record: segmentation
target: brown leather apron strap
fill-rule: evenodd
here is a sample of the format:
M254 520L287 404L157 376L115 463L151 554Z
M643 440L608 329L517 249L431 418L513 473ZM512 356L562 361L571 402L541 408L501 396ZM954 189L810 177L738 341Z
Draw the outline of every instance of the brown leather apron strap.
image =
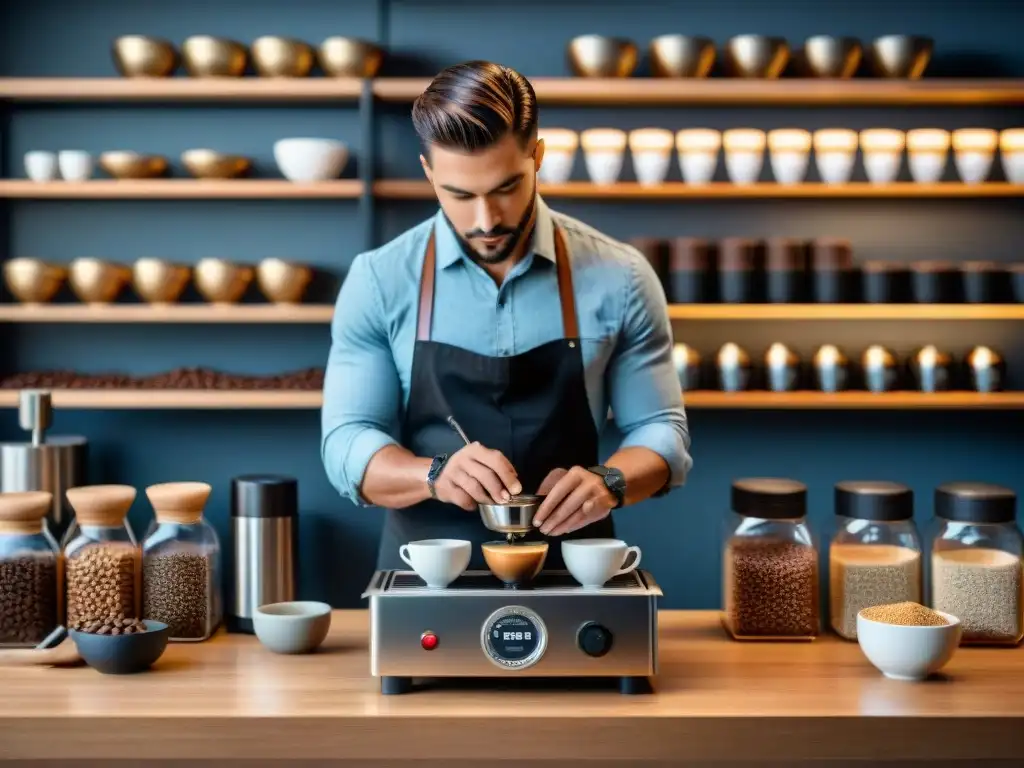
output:
M570 339L576 339L579 335L571 270L563 233L558 226L554 226L555 258L564 337ZM432 231L428 240L421 274L417 329L417 341L425 341L430 340L434 297L434 286L436 270L436 249L434 232Z

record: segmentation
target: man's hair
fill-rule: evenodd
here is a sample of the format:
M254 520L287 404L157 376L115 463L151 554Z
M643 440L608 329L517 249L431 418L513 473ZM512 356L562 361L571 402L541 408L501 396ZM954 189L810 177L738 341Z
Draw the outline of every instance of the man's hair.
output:
M530 82L515 70L487 61L470 61L447 68L438 74L413 104L412 117L414 127L426 151L433 145L473 152L491 146L511 133L524 149L536 134L538 121L536 95Z

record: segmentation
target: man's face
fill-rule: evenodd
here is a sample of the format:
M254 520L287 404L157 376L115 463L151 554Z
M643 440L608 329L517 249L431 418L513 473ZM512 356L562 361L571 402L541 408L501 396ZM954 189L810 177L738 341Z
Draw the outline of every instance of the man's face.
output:
M493 146L472 154L435 146L430 148L430 158L420 157L427 177L433 186L443 212L460 240L465 254L483 264L498 264L510 257L522 240L531 230L536 194L536 173L543 156L543 142L537 142L521 147L513 136L507 136Z

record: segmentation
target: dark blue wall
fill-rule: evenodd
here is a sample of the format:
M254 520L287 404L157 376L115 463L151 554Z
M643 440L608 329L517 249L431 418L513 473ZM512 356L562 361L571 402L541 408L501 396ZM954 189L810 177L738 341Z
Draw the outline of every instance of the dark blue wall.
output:
M666 498L618 514L621 535L644 549L644 562L664 585L666 607L715 607L719 590L719 532L732 477L780 474L805 480L811 488L812 522L824 536L830 532L831 484L843 478L887 478L910 483L918 493L920 519L930 518L930 490L941 481L966 478L1020 485L1024 420L1020 413L948 412L716 412L690 411L695 466L688 487ZM1024 50L1018 45L1024 6L998 0L813 3L809 0L615 3L570 0L512 3L394 0L384 30L392 58L387 74L429 74L454 61L477 57L497 59L531 76L565 75L565 40L584 31L628 35L643 45L656 34L673 31L707 34L719 40L744 32L778 34L795 42L820 32L868 38L893 31L927 34L937 38L936 63L928 75L1024 76ZM319 415L315 412L58 412L54 432L86 434L93 443L92 481L146 484L171 480L206 480L215 486L209 515L225 535L229 479L238 473L273 471L295 475L302 485L302 594L353 607L372 572L380 513L342 503L326 481L319 459ZM253 262L272 255L313 263L334 276L316 298L330 301L353 256L365 246L356 201L24 201L4 203L10 255L33 255L64 263L84 254L127 261L149 254L191 262L208 254ZM746 201L631 203L554 201L555 206L623 238L645 235L833 235L851 238L859 258L1020 258L1022 201L989 199L942 201ZM0 76L110 76L109 40L124 32L160 35L179 41L191 33L213 33L248 41L262 34L292 35L316 43L329 34L378 35L375 3L328 0L180 0L174 4L109 0L79 3L38 0L7 9L0 27ZM275 176L270 144L287 134L343 137L358 152L361 141L356 107L68 106L17 108L5 137L4 175L22 177L21 155L30 148L134 149L176 156L187 147L210 146L255 156L261 172ZM271 372L323 364L330 339L326 326L36 326L0 327L0 366L7 371L47 368L120 369L138 373L188 365L210 365L241 372ZM1007 126L1024 123L1022 111L1002 109L543 109L544 125L772 127ZM878 341L905 352L917 343L934 342L958 353L977 342L1005 348L1020 370L1021 334L1015 324L922 323L753 323L679 324L676 336L709 352L728 339L757 352L778 338L805 352L828 340L855 350ZM385 106L378 122L379 171L390 178L419 174L407 105ZM380 237L387 240L433 212L429 202L377 202ZM143 499L130 514L140 535L151 514ZM0 412L0 438L16 435L14 415ZM1024 389L1024 378L1012 369L1011 382Z

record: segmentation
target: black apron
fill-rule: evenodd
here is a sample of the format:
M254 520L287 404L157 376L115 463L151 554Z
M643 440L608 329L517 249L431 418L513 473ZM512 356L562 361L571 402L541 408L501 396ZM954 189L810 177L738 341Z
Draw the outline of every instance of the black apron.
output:
M588 400L569 261L562 232L555 225L556 267L564 337L511 357L491 357L430 339L436 265L434 232L428 241L421 275L418 320L408 403L402 426L401 444L420 458L453 453L465 445L446 420L453 415L470 439L502 452L514 466L525 493L535 493L551 469L596 465L599 457L599 439ZM468 539L473 545L470 569L486 569L480 544L504 539L503 535L485 528L478 510L469 511L430 498L410 508L387 510L378 559L377 569L408 569L399 556L399 547L411 541L434 538ZM535 529L524 540L550 542L545 569L564 569L559 541L572 538L615 537L611 516L562 537L548 538Z

